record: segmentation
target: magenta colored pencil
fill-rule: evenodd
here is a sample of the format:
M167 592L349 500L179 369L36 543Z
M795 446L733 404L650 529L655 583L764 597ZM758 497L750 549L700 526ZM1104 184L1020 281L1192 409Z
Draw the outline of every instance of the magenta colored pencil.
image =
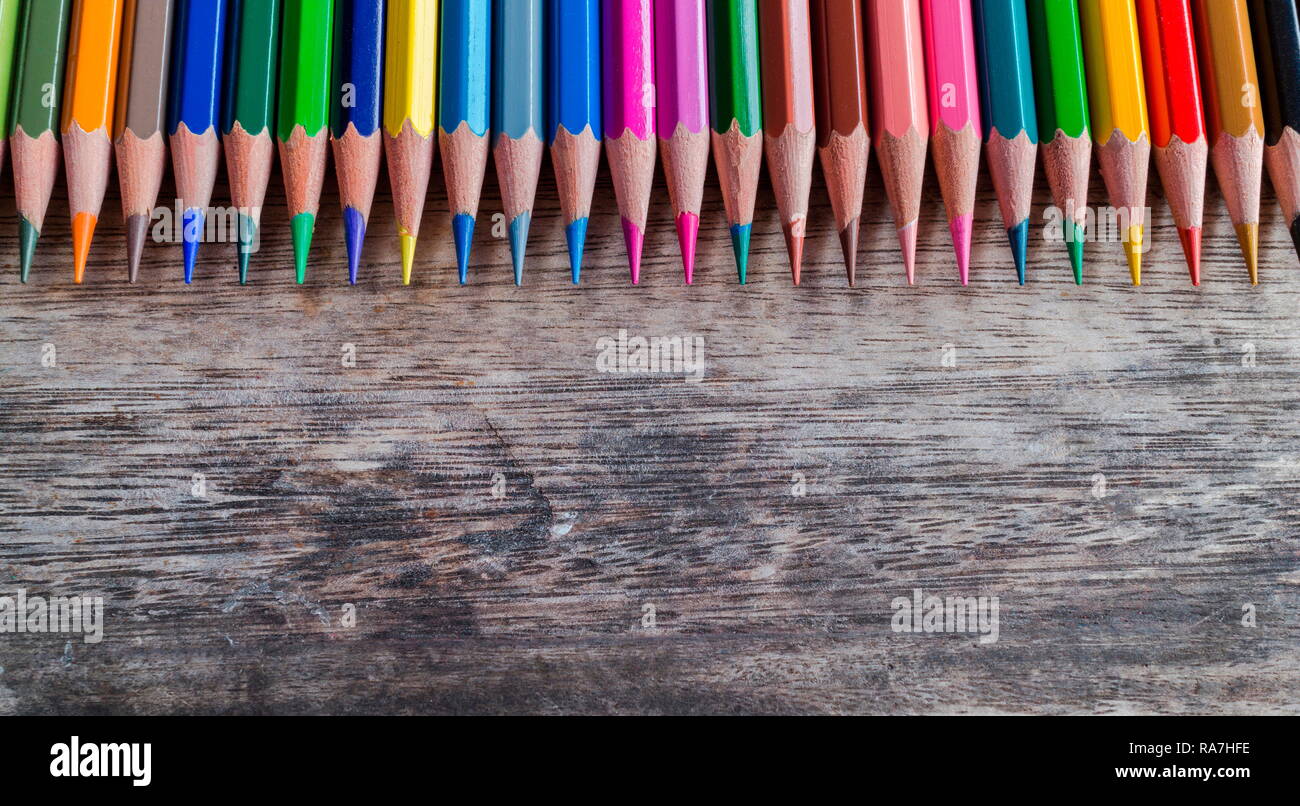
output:
M944 201L962 285L968 283L973 213L982 136L971 7L970 0L922 0L923 21L932 151Z
M659 87L657 116L660 150L676 224L686 283L692 284L702 196L710 149L707 76L708 70L706 0L655 0L655 66Z
M655 132L656 91L655 86L652 0L606 0L602 7L604 129L608 157L623 229L633 285L639 282L641 253L653 180L656 155Z

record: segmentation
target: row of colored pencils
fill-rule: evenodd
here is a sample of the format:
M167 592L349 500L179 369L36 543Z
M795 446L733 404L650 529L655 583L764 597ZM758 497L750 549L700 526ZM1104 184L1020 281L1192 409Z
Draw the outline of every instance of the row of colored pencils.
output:
M25 281L62 159L66 170L77 283L81 281L116 153L127 236L130 279L135 280L170 150L178 197L186 283L194 276L223 150L237 222L239 278L246 283L276 152L284 175L298 282L304 281L330 151L335 157L351 283L355 281L383 155L387 154L405 281L409 283L435 153L440 150L460 280L466 283L483 179L491 153L501 189L516 282L522 274L535 194L546 148L554 164L574 283L579 279L594 184L604 144L614 186L633 284L638 278L656 162L663 163L687 283L692 281L705 175L712 150L741 283L746 275L759 173L766 157L795 285L799 283L814 161L821 164L852 285L869 155L874 146L911 283L927 150L932 150L961 282L967 283L980 152L986 157L1019 282L1024 284L1031 197L1040 146L1076 281L1081 282L1093 140L1112 207L1119 209L1132 281L1140 285L1148 166L1152 149L1194 284L1200 282L1200 240L1208 163L1213 165L1253 283L1257 282L1260 188L1265 165L1300 250L1300 24L1296 0L391 0L0 0L0 119L12 149Z

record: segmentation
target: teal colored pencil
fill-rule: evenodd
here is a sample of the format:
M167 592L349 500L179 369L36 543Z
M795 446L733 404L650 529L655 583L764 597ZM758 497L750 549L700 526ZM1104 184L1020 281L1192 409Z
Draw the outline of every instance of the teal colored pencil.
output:
M544 150L544 77L543 0L495 0L493 12L493 65L492 130L493 152L509 234L515 283L521 285L529 227Z

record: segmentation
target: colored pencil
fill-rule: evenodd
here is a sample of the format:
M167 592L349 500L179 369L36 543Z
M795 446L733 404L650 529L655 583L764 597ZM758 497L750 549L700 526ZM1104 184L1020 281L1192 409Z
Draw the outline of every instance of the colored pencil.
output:
M1189 0L1138 0L1137 7L1142 47L1145 83L1155 162L1179 235L1193 285L1200 285L1200 251L1208 150L1196 53L1193 21Z
M920 13L916 0L867 0L867 52L871 60L868 69L871 91L872 137L886 190L893 212L908 282L914 284L917 230L929 128Z
M1032 201L1033 179L1037 156L1038 132L1025 0L981 0L974 8L974 26L980 70L981 101L987 158L1004 226L1007 232L1019 284L1025 284L1028 241L1028 218Z
M547 138L555 173L573 283L579 283L594 184L599 167L603 129L601 73L601 0L551 0L547 4L546 34L547 38L548 128Z
M466 284L476 218L489 150L489 94L491 83L491 6L489 0L442 0L442 45L440 52L438 114L439 142L451 216L460 284Z
M276 107L279 67L281 0L233 0L230 10L229 46L227 50L224 97L221 126L233 208L237 211L238 265L239 283L247 284L250 257L257 246L261 215L273 166L276 148L272 132Z
M136 281L144 245L165 170L167 153L164 135L170 59L173 0L125 0L122 41L119 57L118 94L113 132L127 242L128 278L131 283Z
M1087 200L1092 150L1083 47L1076 0L1029 0L1027 7L1030 29L1040 139L1051 138L1042 144L1043 163L1055 205L1061 215L1063 234L1076 284L1083 283L1083 261L1088 205Z
M1259 94L1259 84L1246 0L1197 0L1194 7L1208 134L1211 145L1211 161L1244 257L1252 285L1258 284L1258 235L1260 196L1263 169L1264 125Z
M868 99L863 12L859 2L844 3L839 0L813 0L812 9L817 147L839 235L849 286L855 285L858 235L870 150Z
M62 143L72 227L75 284L82 282L91 243L110 176L112 153L111 130L117 87L118 61L123 9L122 0L76 0L73 11L62 115Z
M960 279L964 286L968 283L974 205L977 186L982 137L975 43L970 0L922 0L931 145L936 170L945 206Z
M332 97L331 66L334 0L286 0L284 6L277 120L277 142L291 224L297 283L304 284L308 258L328 159L330 106Z
M639 283L641 258L656 157L656 87L654 69L652 0L606 0L603 11L603 111L607 153L623 230L632 283Z
M385 7L384 0L337 0L333 66L334 71L331 125L331 136L343 217L349 284L356 285L361 254L381 164L383 144L380 134Z
M401 254L403 284L410 284L414 257L433 162L438 41L438 6L436 0L389 0L384 75L384 140Z
M757 0L713 0L708 3L711 138L715 164L722 193L739 281L745 285L757 187L762 164L762 120L757 11Z
M22 33L13 76L12 119L8 121L20 239L20 280L27 281L60 163L58 124L64 75L67 38L72 0L47 0L25 3L22 12Z
M2 175L7 148L8 134L8 125L12 87L11 83L13 72L22 0L0 0L0 173Z
M1150 158L1150 138L1134 0L1079 0L1090 104L1090 115L1098 149L1102 175L1113 207L1117 209L1118 219L1126 228L1120 233L1134 286L1140 285L1147 181Z
M658 89L656 122L660 150L676 227L686 283L692 284L705 176L709 159L710 141L709 137L707 24L704 0L655 0L655 70Z
M1266 139L1265 163L1296 250L1300 255L1300 24L1296 3L1270 0L1252 0L1250 11L1263 97Z
M544 150L542 139L545 130L543 0L494 0L493 19L493 97L492 104L493 152L508 230L515 283L521 285L529 229Z
M172 74L170 84L171 99L168 125L177 195L182 208L182 236L185 283L192 282L199 245L204 237L205 223L221 155L218 110L221 94L227 3L223 0L179 0L173 39Z
M816 136L809 0L759 0L760 49L763 79L764 133L765 152L787 249L794 285L799 286L816 141Z

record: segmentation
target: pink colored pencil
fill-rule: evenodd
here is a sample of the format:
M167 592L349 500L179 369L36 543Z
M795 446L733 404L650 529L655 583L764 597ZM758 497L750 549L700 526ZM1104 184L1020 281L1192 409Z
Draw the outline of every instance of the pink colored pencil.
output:
M639 283L641 254L653 181L656 156L656 111L652 0L607 0L602 8L604 130L608 157L627 250L632 283Z
M657 123L660 151L675 219L686 283L692 284L701 205L710 149L707 76L708 68L705 0L655 0L655 59L656 79L661 87L658 92Z
M981 126L974 36L970 0L922 0L932 153L944 201L960 278L963 285L968 284L973 214L981 146Z

